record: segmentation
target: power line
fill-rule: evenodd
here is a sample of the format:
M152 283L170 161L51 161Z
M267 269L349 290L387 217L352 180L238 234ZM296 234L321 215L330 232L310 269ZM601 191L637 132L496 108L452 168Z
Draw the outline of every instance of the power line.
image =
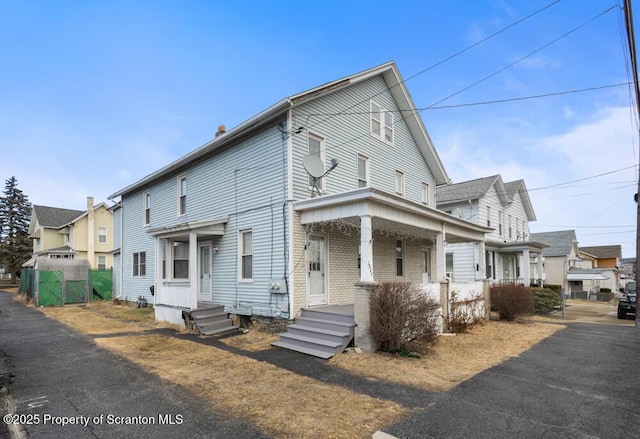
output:
M554 188L577 182L588 180L615 173L620 172L628 169L635 168L639 165L633 165L627 167L618 169L611 171L583 178L566 182L535 188L528 189L528 192L547 189Z
M502 68L487 76L473 83L426 107L422 110L414 111L408 111L406 116L402 116L402 121L406 120L409 116L412 116L424 110L432 108L440 103L469 89L498 74L531 56L548 47L554 43L566 37L590 23L606 14L615 8L617 6L614 5L565 33L539 48ZM325 147L325 151L345 145L346 145L371 134L367 133L357 136L331 147ZM361 101L346 108L348 109L367 101L367 100ZM335 115L318 122L321 123L335 116ZM380 92L372 96L373 98L383 92ZM307 129L318 124L306 126ZM335 113L339 115L343 113Z
M344 111L364 103L377 96L403 84L443 64L477 46L512 28L536 15L557 4L563 0L556 0L519 20L470 45L439 61L425 69L403 80L391 87L389 87L361 101L355 103L344 108ZM308 129L321 124L340 114L341 113L336 113L314 124L311 124L306 127Z

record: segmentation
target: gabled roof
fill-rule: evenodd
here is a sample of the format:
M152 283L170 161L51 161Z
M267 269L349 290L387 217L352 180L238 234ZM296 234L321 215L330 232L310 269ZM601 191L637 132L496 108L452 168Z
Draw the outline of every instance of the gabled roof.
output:
M40 226L50 228L58 228L63 226L84 213L82 212L84 211L44 206L34 205L33 208L36 217Z
M232 146L247 136L273 122L283 118L287 111L298 106L379 75L383 77L399 108L408 110L401 110L401 116L407 125L435 179L436 185L441 185L449 182L449 178L427 132L422 120L399 72L395 63L391 61L381 65L319 86L303 92L287 97L237 126L166 166L152 173L132 184L110 195L109 200L140 189L158 180L184 170L192 164Z
M487 177L480 178L463 182L444 185L436 188L436 198L438 204L445 203L451 203L479 199L485 196L491 187L499 181L499 186L504 189L500 175L495 175ZM503 195L507 192L503 190L497 193Z
M566 230L564 231L556 231L550 232L532 233L530 237L532 241L538 241L549 245L550 246L542 251L543 256L568 256L571 252L572 247L577 243L576 235L574 230Z
M599 259L608 258L621 258L622 254L621 247L620 245L609 245L607 246L596 246L584 247L580 246L580 251L587 253L594 256Z
M84 211L80 211L81 213L67 222L67 223L63 224L63 226L67 226L77 222L78 221L82 218L88 215L88 211L86 210ZM94 211L100 208L100 207L104 207L106 210L110 211L110 210L109 206L104 202L102 202L94 206Z
M504 183L500 174L458 183L444 185L436 188L436 199L438 205L452 204L472 200L477 200L485 197L491 188L494 186L501 203L505 206L513 202L516 194L520 194L523 205L529 221L535 221L536 217L523 179Z

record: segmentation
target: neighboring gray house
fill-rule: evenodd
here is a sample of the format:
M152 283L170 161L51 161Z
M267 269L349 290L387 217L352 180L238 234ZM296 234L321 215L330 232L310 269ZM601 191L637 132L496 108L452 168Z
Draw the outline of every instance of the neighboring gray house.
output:
M568 274L570 267L583 267L580 255L575 230L566 230L564 231L559 231L535 233L531 234L531 239L537 241L542 242L548 245L542 252L544 267L544 275L545 283L549 284L560 285L564 291L570 291Z
M486 243L449 243L445 246L447 271L448 277L456 282L467 282L482 279L488 279L494 282L522 283L528 286L536 279L540 278L543 272L540 251L547 246L530 237L529 222L537 220L523 179L504 183L500 174L487 177L437 187L437 207L453 216L467 220L493 229L487 236ZM538 271L531 270L531 265L534 260Z
M435 208L435 187L450 181L394 62L390 62L286 98L227 132L221 128L214 139L183 157L109 196L120 201L114 211L119 266L117 283L122 299L135 300L140 296L155 302L156 319L180 323L184 314L219 303L228 312L241 315L292 318L300 315L302 308L341 305L353 315L354 294L378 280L404 280L433 285L437 294L445 277L444 242L483 241L488 227L448 215ZM311 175L331 168L337 160L337 166L316 182Z

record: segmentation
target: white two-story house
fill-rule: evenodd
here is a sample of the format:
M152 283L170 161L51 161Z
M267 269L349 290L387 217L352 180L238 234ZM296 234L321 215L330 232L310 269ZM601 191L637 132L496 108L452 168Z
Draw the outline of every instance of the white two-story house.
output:
M215 138L183 157L109 196L119 201L115 211L118 267L114 286L122 299L135 300L141 296L155 303L156 319L180 323L186 314L212 304L223 305L226 312L241 315L293 319L305 308L333 305L353 308L355 290L379 281L400 280L431 284L437 289L445 278L444 242L484 242L487 226L448 215L436 209L435 187L450 181L395 64L391 62L287 97L227 132L221 128Z
M447 243L445 247L446 271L449 278L455 282L467 282L486 278L493 283L499 282L522 283L528 286L538 279L543 271L543 259L540 252L548 245L531 240L529 222L537 220L523 179L504 183L500 174L488 177L437 187L437 207L455 217L461 218L492 229L486 240L484 254L478 252L478 243ZM531 261L535 261L534 267L538 270L531 270Z

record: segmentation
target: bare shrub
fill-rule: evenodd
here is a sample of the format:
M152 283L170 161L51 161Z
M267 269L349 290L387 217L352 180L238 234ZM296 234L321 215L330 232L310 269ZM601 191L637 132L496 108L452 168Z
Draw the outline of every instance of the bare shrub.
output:
M431 345L435 343L438 331L437 320L438 322L437 303L425 295L419 286L408 282L383 282L376 287L370 296L370 307L371 315L370 330L378 350L390 352L403 352L407 350L407 344L415 341L419 345Z
M465 300L460 300L457 291L453 290L451 294L450 301L450 309L447 318L448 330L453 333L463 333L473 326L479 323L483 320L484 313L482 312L484 305L484 300L481 294Z
M507 285L495 286L490 289L491 304L499 313L501 320L512 321L516 319L520 315L533 313L535 309L534 304L533 293L531 289L522 285L511 284Z

